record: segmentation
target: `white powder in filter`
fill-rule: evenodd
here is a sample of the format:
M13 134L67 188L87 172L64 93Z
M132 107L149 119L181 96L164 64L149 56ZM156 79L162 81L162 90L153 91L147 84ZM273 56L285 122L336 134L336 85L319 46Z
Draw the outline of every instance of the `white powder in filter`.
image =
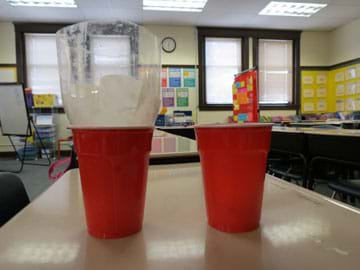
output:
M159 109L160 101L159 96L155 93L151 91L151 86L130 76L117 74L118 75L106 75L101 78L98 86L75 86L72 90L73 96L64 97L64 99L70 122L74 125L93 126L149 126L153 124Z

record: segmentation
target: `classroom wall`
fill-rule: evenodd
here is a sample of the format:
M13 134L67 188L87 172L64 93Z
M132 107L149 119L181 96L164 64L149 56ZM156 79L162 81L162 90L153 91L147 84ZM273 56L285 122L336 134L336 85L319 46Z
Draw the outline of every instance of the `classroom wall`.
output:
M300 52L301 50L300 58L301 56L300 63L301 66L328 66L329 64L330 48L329 44L330 36L331 32L315 32L317 31L312 32L303 32L301 35L301 43Z
M360 18L354 21L335 30L330 33L329 44L330 49L329 60L329 64L332 65L342 62L354 59L360 57L360 30L359 32L360 26Z
M16 62L16 55L15 38L14 25L10 22L0 22L0 64L15 64Z
M162 58L163 64L174 65L198 65L197 48L197 41L196 28L189 26L172 26L150 25L145 25L148 29L158 36L161 41L165 36L170 36L175 38L177 42L177 48L172 54L163 53ZM301 65L328 65L327 59L329 56L328 45L330 32L303 32L301 44ZM13 24L9 22L0 23L0 63L16 63L15 41L15 37ZM197 111L197 119L199 123L224 122L233 113L230 111ZM65 114L58 114L56 117L56 122L58 129L58 138L68 137L72 133L66 129L68 122ZM296 111L262 111L261 115L293 115ZM0 151L9 144L6 138L0 136Z

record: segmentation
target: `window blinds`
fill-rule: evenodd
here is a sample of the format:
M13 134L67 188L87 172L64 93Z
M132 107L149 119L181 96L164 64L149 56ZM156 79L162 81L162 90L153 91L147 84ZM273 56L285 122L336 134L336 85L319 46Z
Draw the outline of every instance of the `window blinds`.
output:
M287 104L292 102L293 96L293 44L291 40L274 40L260 39L259 42L259 102L269 104Z
M25 36L26 64L27 86L32 88L33 94L54 94L58 96L58 100L60 105L62 104L61 98L59 74L58 69L57 60L56 41L55 34L26 33Z
M241 71L241 39L237 38L205 38L206 66L206 104L232 104L232 86L234 79L234 75Z

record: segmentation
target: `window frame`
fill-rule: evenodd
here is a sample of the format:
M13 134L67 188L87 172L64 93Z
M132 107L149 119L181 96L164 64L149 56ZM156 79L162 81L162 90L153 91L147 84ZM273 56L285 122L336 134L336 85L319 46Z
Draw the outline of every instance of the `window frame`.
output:
M208 38L241 38L241 67L243 71L249 68L249 56L248 58L249 50L249 38L241 35L235 31L223 31L225 29L217 28L197 27L198 35L198 46L199 68L199 111L226 110L232 110L232 104L210 104L206 103L206 56L205 46L206 48L205 39Z
M290 40L294 43L292 45L293 68L292 93L292 102L287 104L259 104L260 109L265 110L294 110L298 111L300 107L300 33L294 36L291 32L289 33L284 32L277 35L270 35L255 37L253 39L253 60L254 66L259 67L259 39L278 40ZM259 87L260 90L260 84Z
M17 72L18 82L23 84L27 88L27 80L26 59L25 38L25 34L28 33L33 34L31 33L37 34L35 33L42 34L55 34L59 30L64 27L70 25L69 23L67 24L57 23L59 24L41 23L14 23L15 32L16 50L16 54ZM60 110L59 112L63 112L63 106L59 106Z
M253 67L258 68L258 39L293 40L293 100L291 104L259 104L260 110L299 110L300 106L300 41L301 31L291 30L256 29L246 28L227 28L201 27L197 27L198 35L199 86L199 110L201 111L232 110L232 104L206 104L206 80L205 37L221 38L242 38L242 71L249 69L249 62L250 58L249 51L249 39L252 38L252 59Z

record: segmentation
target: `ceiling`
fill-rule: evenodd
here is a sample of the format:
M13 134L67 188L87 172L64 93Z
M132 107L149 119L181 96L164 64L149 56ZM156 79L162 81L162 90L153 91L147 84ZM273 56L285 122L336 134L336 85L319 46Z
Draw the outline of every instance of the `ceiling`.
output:
M360 17L360 0L292 0L296 2L328 3L328 6L316 14L309 18L268 16L261 16L257 13L263 9L270 0L209 0L202 13L196 13L149 11L142 11L142 0L76 0L79 8L62 8L16 7L11 6L4 0L0 0L0 21L35 22L76 22L86 20L112 20L116 19L125 20L130 20L137 23L144 24L185 25L208 26L238 27L261 28L293 29L306 30L331 30L348 23Z

